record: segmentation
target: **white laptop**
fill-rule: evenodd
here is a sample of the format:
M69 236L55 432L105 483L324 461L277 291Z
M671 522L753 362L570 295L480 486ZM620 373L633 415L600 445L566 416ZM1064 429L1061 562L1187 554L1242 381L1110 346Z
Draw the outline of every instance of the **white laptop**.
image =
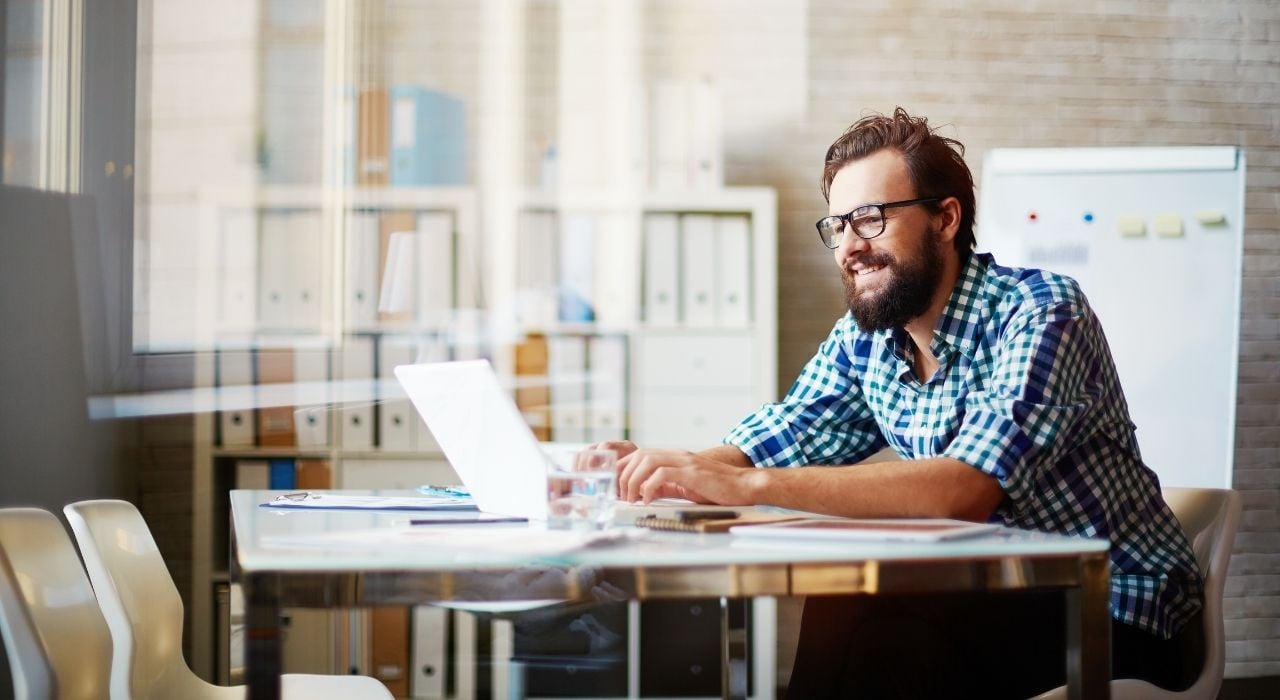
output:
M397 366L393 372L482 512L546 520L546 458L537 440L487 360L474 360ZM620 503L614 520L629 523L644 515L669 513L673 510L725 510L724 506L705 506L681 499L660 499L648 505Z
M547 488L545 458L534 435L511 398L502 388L488 360L475 360L398 366L393 371L418 412L425 421L448 460L483 512L545 520Z

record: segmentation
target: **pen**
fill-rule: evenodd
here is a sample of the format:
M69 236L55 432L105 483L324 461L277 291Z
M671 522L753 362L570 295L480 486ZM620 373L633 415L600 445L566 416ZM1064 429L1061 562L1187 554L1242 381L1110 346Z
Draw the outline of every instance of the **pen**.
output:
M527 522L527 518L517 517L499 517L495 518L468 519L454 518L411 519L409 524L414 525L457 524L477 524L500 523Z

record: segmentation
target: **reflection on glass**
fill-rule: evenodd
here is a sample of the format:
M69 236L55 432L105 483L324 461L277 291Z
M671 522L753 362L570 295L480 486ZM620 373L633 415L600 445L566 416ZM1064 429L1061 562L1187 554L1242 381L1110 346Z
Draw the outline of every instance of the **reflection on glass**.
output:
M44 52L43 27L46 9L44 0L10 0L5 7L3 150L3 184L33 187L39 186L42 119Z

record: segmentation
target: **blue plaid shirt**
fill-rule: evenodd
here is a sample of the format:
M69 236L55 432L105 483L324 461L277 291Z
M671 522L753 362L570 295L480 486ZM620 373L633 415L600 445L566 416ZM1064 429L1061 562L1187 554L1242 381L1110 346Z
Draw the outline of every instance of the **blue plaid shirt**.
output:
M781 402L766 405L740 423L724 440L740 448L758 466L838 465L859 462L887 445L904 459L944 456L962 461L997 479L1006 496L991 519L1017 528L1107 538L1111 541L1111 611L1113 618L1168 639L1202 606L1202 581L1185 533L1163 500L1156 475L1142 461L1128 409L1101 326L1075 281L1046 271L1001 267L986 253L968 257L929 347L941 366L928 382L917 381L910 366L914 343L902 329L871 333L859 330L849 314L842 317Z

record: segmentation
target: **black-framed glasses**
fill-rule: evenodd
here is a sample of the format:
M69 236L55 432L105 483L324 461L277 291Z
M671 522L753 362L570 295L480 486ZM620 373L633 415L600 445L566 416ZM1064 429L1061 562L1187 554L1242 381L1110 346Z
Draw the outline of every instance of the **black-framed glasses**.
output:
M825 217L815 224L823 244L830 249L836 249L841 243L846 232L851 229L861 239L872 239L882 234L886 227L885 209L890 209L941 200L945 197L926 197L894 202L863 205L845 214Z

